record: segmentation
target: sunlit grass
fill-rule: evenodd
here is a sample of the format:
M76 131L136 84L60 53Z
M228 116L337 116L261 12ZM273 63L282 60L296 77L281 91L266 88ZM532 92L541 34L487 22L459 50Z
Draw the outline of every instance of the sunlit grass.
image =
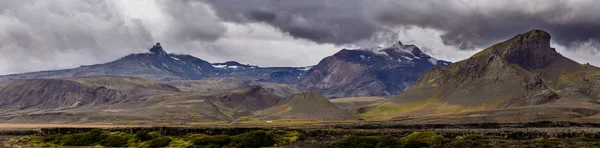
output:
M408 103L397 103L389 102L382 104L371 110L367 112L359 115L371 119L384 118L388 118L394 116L414 116L435 115L439 115L453 113L457 113L474 111L490 109L495 107L503 103L503 101L499 101L470 106L451 104L444 102L439 102L437 98L434 98L423 101L420 101Z

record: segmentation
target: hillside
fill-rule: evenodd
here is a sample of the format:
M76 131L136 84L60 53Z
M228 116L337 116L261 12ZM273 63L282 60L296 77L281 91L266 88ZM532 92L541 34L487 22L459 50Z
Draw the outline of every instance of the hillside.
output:
M52 109L54 110L59 109L76 108L80 107L116 103L132 99L140 98L154 93L179 92L177 88L167 85L144 79L131 77L85 77L83 78L66 78L44 79L31 79L14 81L0 84L0 109L6 111L41 110Z
M289 85L285 84L265 82L262 82L254 80L246 80L234 77L217 77L215 78L210 78L199 80L176 80L164 82L165 83L176 87L183 91L204 92L216 91L223 90L232 89L244 86L259 85L271 93L284 97L286 97L296 93L300 93L301 91Z
M435 66L444 66L449 64L449 62L438 60L424 53L414 45L403 45L400 41L396 44L382 48L364 49L350 50L344 49L331 56L325 58L315 66L303 77L294 86L302 90L312 91L320 93L329 98L349 97L358 96L385 96L396 95L402 92L410 86L426 71Z
M597 87L599 83L597 75L600 70L593 66L580 64L563 56L550 46L550 36L547 32L540 30L532 30L487 48L467 59L444 67L436 67L428 71L420 77L414 85L404 93L394 97L388 103L384 103L368 113L367 115L392 117L448 114L455 113L497 109L480 116L483 119L496 119L501 121L504 117L514 116L526 112L545 110L550 113L571 110L578 113L577 108L583 106L575 104L582 104L587 108L596 106L598 91ZM544 119L541 112L537 112L526 119ZM546 116L550 118L557 118L554 116ZM558 109L566 106L570 108Z
M283 100L277 105L255 113L255 117L262 119L278 119L301 120L341 120L358 119L357 117L339 108L332 103L326 98L318 93L310 92L306 92L293 95Z
M221 90L215 90L207 92L189 92L181 91L175 87L140 78L128 77L84 77L80 78L54 78L19 80L0 84L0 119L5 122L41 122L45 123L52 122L60 123L79 122L118 122L122 123L131 121L148 122L170 122L221 121L229 121L275 105L280 102L283 98L273 94L260 86L253 85Z

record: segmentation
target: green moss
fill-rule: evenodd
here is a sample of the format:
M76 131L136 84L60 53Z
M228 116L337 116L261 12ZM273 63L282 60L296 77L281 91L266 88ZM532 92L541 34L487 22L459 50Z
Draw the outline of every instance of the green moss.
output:
M150 141L149 140L148 147L154 148L161 147L165 147L169 145L172 140L171 138L167 137L159 137L154 139Z
M489 138L480 135L470 134L469 135L461 136L457 137L456 140L450 144L456 147L491 147Z
M193 140L193 144L197 146L207 146L211 147L216 146L220 147L226 145L230 143L230 137L226 135L218 135L216 136L210 136L198 137L194 139Z
M150 136L148 131L140 131L138 132L134 135L136 139L140 140L141 141L146 141L151 140L157 137Z
M102 146L113 147L123 147L127 145L128 143L129 138L128 138L124 136L115 135L111 135L100 141L100 143Z
M407 145L418 145L416 146L426 143L428 147L429 146L440 146L444 143L450 141L446 138L435 133L431 132L415 132L413 133L400 139L400 143L401 142L403 146Z
M276 142L272 136L266 132L261 130L257 131L254 131L242 134L236 135L231 137L231 141L230 146L239 147L251 148L252 147L265 147L274 145Z
M279 130L275 131L270 131L269 134L273 137L276 142L277 145L281 145L295 142L302 139L302 136L296 131L290 131Z
M332 143L331 146L334 148L372 148L376 146L379 142L379 138L372 136L350 136L343 139L343 140Z
M395 147L400 144L399 140L396 138L392 136L384 136L380 137L372 136L349 136L342 140L338 141L335 142L331 144L331 147L336 148L382 148Z
M85 133L70 134L68 135L63 135L61 138L61 145L70 146L90 146L98 144L100 141L109 136L101 130L99 129L95 129Z

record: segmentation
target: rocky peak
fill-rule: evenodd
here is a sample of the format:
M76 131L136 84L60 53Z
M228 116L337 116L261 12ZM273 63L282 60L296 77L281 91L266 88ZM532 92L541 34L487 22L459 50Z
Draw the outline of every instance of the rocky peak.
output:
M554 50L556 49L550 47L550 40L551 36L546 32L542 30L531 30L531 31L518 35L511 39L503 43L506 48L502 53L497 53L504 59L508 62L512 64L516 64L526 69L531 70L544 68L557 58L560 54Z
M167 54L164 50L160 43L157 42L153 47L149 49L150 53L154 54L163 55L167 55Z

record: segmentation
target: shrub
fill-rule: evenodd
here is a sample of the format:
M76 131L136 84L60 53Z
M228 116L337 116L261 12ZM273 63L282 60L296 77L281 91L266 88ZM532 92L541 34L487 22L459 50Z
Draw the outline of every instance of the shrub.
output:
M115 135L111 135L100 141L100 143L102 146L111 147L123 147L127 145L129 139L127 137Z
M448 141L448 139L442 136L436 134L432 132L415 132L407 136L400 139L401 144L405 147L409 146L413 147L417 146L419 147L440 146L444 143ZM425 144L427 145L423 146L421 146Z
M172 140L171 138L167 137L159 137L154 139L149 142L149 147L153 148L164 147L168 146Z
M200 137L193 139L193 144L199 146L211 146L209 145L220 146L227 145L230 141L230 140L229 136L225 135L219 135L215 136L208 136Z
M146 141L154 139L156 137L152 137L151 134L150 136L148 131L147 131L139 131L134 135L136 139L138 139L142 141Z
M379 138L379 142L376 146L376 148L385 148L398 147L399 143L400 144L398 139L392 136L388 135Z
M427 143L423 141L415 140L410 140L412 141L407 141L402 143L402 148L419 148L427 147L431 146Z
M157 132L149 132L148 135L152 137L152 139L156 138L161 137L161 134Z
M209 135L203 134L188 134L182 138L184 139L182 140L189 141L194 141L194 139L200 138L208 136Z
M237 135L231 137L231 146L238 147L249 148L260 147L264 147L271 146L275 144L275 141L273 137L265 131L260 130L258 131L254 131Z
M469 135L461 136L460 136L453 142L452 143L453 146L460 147L491 147L490 142L486 137L480 135L470 134Z
M397 139L391 136L376 137L372 136L349 136L342 140L332 143L331 147L338 148L374 148L372 147L382 148L397 147L398 143Z
M71 146L90 146L95 144L106 138L107 136L106 134L102 132L103 131L99 129L95 129L85 133L81 133L65 135L61 137L62 145Z
M62 135L60 134L55 134L51 135L43 136L41 138L41 142L49 143L54 144L60 144L61 139Z

